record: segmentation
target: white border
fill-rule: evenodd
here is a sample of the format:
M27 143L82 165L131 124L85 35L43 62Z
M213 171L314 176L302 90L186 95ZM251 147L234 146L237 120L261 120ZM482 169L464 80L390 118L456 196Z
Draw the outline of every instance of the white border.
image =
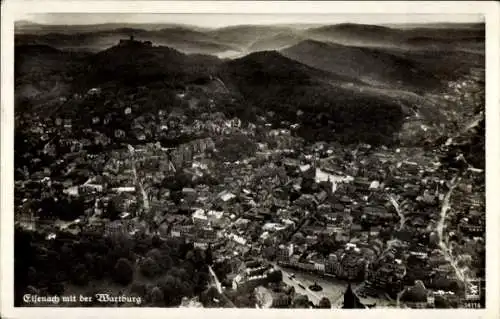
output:
M1 295L0 316L7 318L15 318L94 317L100 316L123 319L125 314L132 318L142 316L149 318L175 318L216 316L249 318L258 314L262 318L291 318L313 315L318 318L382 318L419 318L423 316L436 318L452 316L456 319L463 318L500 318L499 281L499 209L500 169L499 134L500 115L499 102L499 4L495 1L437 1L433 2L413 1L337 1L317 1L313 2L299 1L102 1L12 1L2 2L2 50L1 54L2 85L1 106L1 197ZM25 13L62 12L141 13L320 13L385 14L389 13L426 14L481 14L485 16L487 31L486 60L486 80L487 103L486 114L486 159L487 228L486 232L487 252L487 287L486 310L404 310L390 309L354 310L305 310L297 309L289 310L215 309L180 309L128 308L120 310L107 308L76 309L72 308L13 308L13 131L13 20L20 12Z

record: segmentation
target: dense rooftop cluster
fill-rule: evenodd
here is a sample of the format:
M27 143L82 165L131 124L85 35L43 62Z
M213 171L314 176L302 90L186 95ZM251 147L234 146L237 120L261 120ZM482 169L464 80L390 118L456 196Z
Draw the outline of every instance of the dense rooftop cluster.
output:
M26 112L16 116L16 182L15 199L17 232L28 252L18 251L16 277L20 283L16 297L27 291L46 291L57 293L91 285L97 292L111 281L121 290L148 295L146 302L154 306L258 307L334 307L339 301L320 298L313 291L286 274L287 270L310 273L315 277L345 283L344 308L363 308L366 296L376 296L412 307L445 307L457 305L467 297L466 289L470 278L484 278L485 187L483 170L466 150L484 122L476 108L481 102L481 75L474 75L450 84L451 91L434 97L440 102L450 101L468 106L459 111L447 110L458 121L474 114L479 116L457 129L435 126L433 132L450 132L442 142L429 141L438 147L350 144L326 139L313 143L301 134L302 124L284 120L272 107L269 112L243 118L230 107L238 101L226 96L214 80L162 92L145 87L122 89L99 87L58 99L57 112L44 116ZM50 266L54 267L50 277L55 283L47 284L39 274ZM62 270L74 257L79 271ZM132 39L121 42L121 46L137 45ZM50 259L53 254L58 256L60 265ZM71 284L61 284L71 277Z

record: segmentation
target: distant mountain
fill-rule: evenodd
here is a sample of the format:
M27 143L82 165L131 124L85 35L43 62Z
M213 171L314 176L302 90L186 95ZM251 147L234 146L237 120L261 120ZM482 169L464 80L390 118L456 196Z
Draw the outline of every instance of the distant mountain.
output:
M312 40L305 40L294 46L282 50L283 55L315 68L342 75L359 79L369 84L376 86L398 88L424 89L435 88L439 86L440 82L436 75L430 72L424 71L419 63L411 60L388 53L381 49L368 48L349 46Z
M255 43L260 40L272 37L281 33L290 32L294 29L285 26L263 25L242 25L238 26L234 26L216 29L206 32L209 35L222 43L231 44L239 47L242 49L248 49Z
M15 21L14 30L15 34L27 34L25 33L40 34L57 33L70 34L90 32L111 31L118 29L141 29L149 31L159 30L167 28L188 28L195 31L205 31L206 29L195 26L191 26L179 24L163 23L114 23L94 24L72 25L57 25L33 23L33 22L25 20L21 20L19 21Z
M337 75L312 68L286 57L275 51L252 53L243 58L223 63L221 77L228 87L241 94L244 101L259 114L264 114L269 111L275 112L277 121L286 120L302 123L303 127L299 134L308 139L331 140L337 140L348 143L362 140L371 143L390 143L394 132L398 130L402 122L404 115L400 106L394 100L374 92L354 90L360 83L351 81L348 77Z
M347 45L386 47L392 47L410 49L458 49L461 47L455 42L461 40L474 39L474 41L484 41L485 37L485 30L479 25L473 25L469 28L454 28L452 24L448 27L441 25L438 27L424 27L408 28L396 26L390 27L374 25L345 23L345 24L330 25L307 29L306 35L310 38L322 41L336 42ZM427 38L426 43L419 43L418 39Z
M112 99L114 104L121 105L121 96L127 96L134 101L136 95L122 92L141 91L144 95L140 103L141 113L145 104L151 112L161 105L184 102L176 98L178 91L192 90L203 96L205 111L219 111L253 121L262 116L277 125L283 120L301 124L297 134L309 140L334 140L344 143L366 142L372 144L389 144L395 142L405 128L405 121L413 123L408 132L423 125L439 125L443 120L439 107L439 102L428 97L428 93L440 92L441 84L467 73L471 67L484 68L484 30L480 26L453 30L446 28L403 28L350 24L296 28L288 26L239 26L209 30L203 30L182 26L116 25L86 26L77 32L78 26L64 32L60 26L52 26L52 32L17 33L16 37L15 62L16 98L47 106L60 105L60 97L69 97L76 93L83 93L93 87L100 87L112 96L120 96L119 102ZM154 45L118 45L119 41L131 35L140 41L151 41ZM36 30L37 25L19 21L19 28ZM107 96L96 104L106 102ZM69 101L67 108L75 104Z
M160 45L169 46L188 54L191 53L216 54L228 51L238 50L237 46L221 42L204 32L197 31L187 28L174 27L176 28L166 28L156 31L146 33L142 35L145 39L148 38L156 44Z
M468 29L485 30L485 23L447 23L443 22L441 23L416 23L412 24L410 23L388 24L384 24L383 26L405 30L406 29L456 29L454 30L463 29Z
M449 48L447 49L436 49L430 50L426 49L412 50L386 49L387 52L404 59L408 59L418 64L420 68L444 80L455 80L459 77L469 73L471 67L485 68L485 63L484 50L479 49L475 50L462 48L456 49Z
M311 38L322 41L326 41L357 45L393 45L403 31L398 29L373 25L345 23L341 24L331 25L308 29L305 33Z
M290 31L292 30L278 33L269 37L259 39L251 44L247 49L247 50L251 52L273 50L278 50L283 48L289 46L296 44L305 39L300 31Z
M147 40L151 41L156 45L172 47L185 53L206 54L215 54L236 49L234 47L221 43L202 32L183 27L171 27L154 30L148 30L137 28L123 27L110 30L101 30L92 32L66 33L26 34L21 34L16 36L16 44L40 44L52 46L60 49L73 50L85 50L93 52L98 52L113 46L117 44L120 39L126 39L133 35L140 40Z
M460 50L470 52L480 52L484 46L485 31L484 24L461 24L457 26L444 24L408 26L403 25L383 26L347 23L332 25L240 25L214 29L208 29L192 26L173 24L122 24L118 23L87 25L51 25L35 24L28 21L17 21L15 30L16 36L16 44L40 44L52 46L60 49L83 50L97 52L113 46L119 39L133 35L143 40L149 40L158 45L173 47L185 53L211 54L221 57L237 57L250 52L281 49L285 46L294 45L303 40L310 39L320 41L333 42L345 45L369 47L380 47L410 50Z

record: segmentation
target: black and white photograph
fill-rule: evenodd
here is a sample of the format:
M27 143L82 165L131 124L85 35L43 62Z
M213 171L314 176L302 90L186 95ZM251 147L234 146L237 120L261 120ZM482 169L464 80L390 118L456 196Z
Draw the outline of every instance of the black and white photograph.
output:
M13 307L34 307L322 309L486 309L488 285L498 290L498 283L487 281L486 255L499 247L486 242L486 41L486 17L478 13L245 13L85 12L83 3L81 12L38 12L15 16L13 30L13 118L9 120L13 133L11 156L12 250Z

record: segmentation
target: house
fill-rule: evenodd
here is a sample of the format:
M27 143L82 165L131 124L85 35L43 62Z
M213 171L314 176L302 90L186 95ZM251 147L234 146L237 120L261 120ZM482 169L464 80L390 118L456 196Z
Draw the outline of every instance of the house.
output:
M345 247L344 251L340 257L336 273L338 277L345 278L349 280L357 279L364 273L366 261L360 250L356 245L351 243L347 243Z
M246 239L233 233L232 233L228 235L228 238L235 242L236 243L240 245L246 245L247 241Z
M316 198L318 203L322 203L327 199L328 195L326 191L321 191L320 193L316 194Z
M200 227L205 226L206 226L210 223L209 222L208 218L203 209L196 209L194 213L192 214L192 218L193 224Z
M196 198L197 194L195 189L191 188L184 187L182 190L182 194L183 194L185 200L192 201L194 201Z
M102 91L102 89L100 88L91 88L91 89L87 91L87 95L92 96L100 95Z
M380 182L379 182L375 180L373 181L372 181L369 187L370 190L378 190L380 187Z
M228 191L224 191L218 194L218 198L220 198L223 202L227 202L237 197L236 196L236 195Z
M171 231L170 233L171 237L181 238L190 237L194 234L194 225L183 225L177 224L172 226Z
M111 189L113 192L122 193L134 193L136 190L137 189L133 186L126 186L124 187L118 187Z
M414 286L407 289L402 295L400 300L406 305L411 308L421 309L426 308L433 299L428 297L430 296L430 292L426 289L422 281L417 280Z
M272 296L273 296L272 303L272 307L277 308L289 307L290 306L292 302L292 298L291 296L287 294L282 292L277 292L279 293L273 293Z
M129 230L129 228L125 223L120 220L116 220L108 223L105 226L105 236L109 236L124 235L128 234Z
M325 263L325 272L329 274L336 274L337 269L339 265L339 261L337 255L332 253L331 253Z
M282 245L284 244L280 245L277 254L277 259L280 261L288 261L293 254L294 250L294 246L293 244L287 245Z
M326 265L324 261L322 261L316 260L318 261L314 261L314 267L315 271L319 272L320 273L325 273L326 269Z

